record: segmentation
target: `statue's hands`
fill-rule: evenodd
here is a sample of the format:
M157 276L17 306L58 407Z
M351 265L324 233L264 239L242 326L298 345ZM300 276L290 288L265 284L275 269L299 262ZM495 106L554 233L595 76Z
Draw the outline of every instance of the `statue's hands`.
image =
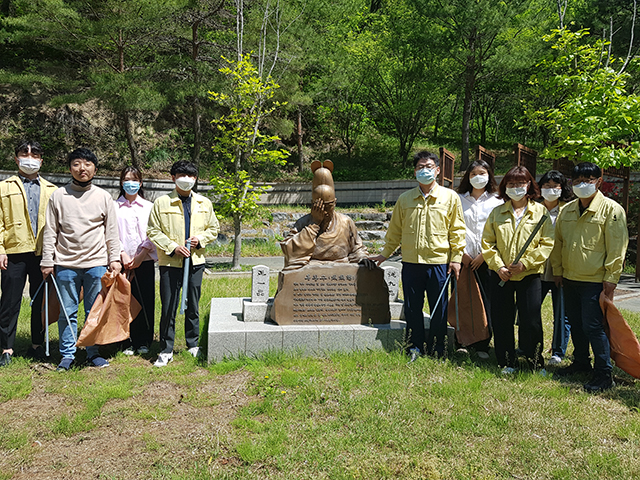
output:
M377 266L376 262L368 258L363 258L359 263L359 265L365 266L368 270L372 270L376 268Z
M315 224L321 224L325 217L326 213L325 212L323 199L319 198L314 200L311 207L311 215Z

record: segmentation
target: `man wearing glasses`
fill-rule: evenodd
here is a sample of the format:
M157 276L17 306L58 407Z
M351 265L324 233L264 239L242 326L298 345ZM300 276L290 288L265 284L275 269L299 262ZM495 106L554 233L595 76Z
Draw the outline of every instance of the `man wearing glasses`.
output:
M0 341L2 352L0 359L0 366L9 365L12 357L22 296L27 277L29 277L29 292L32 299L43 280L40 268L46 208L50 197L57 187L39 176L39 170L42 164L43 149L39 143L34 141L23 141L15 149L15 160L18 167L18 174L0 182L0 263L1 277L0 286L2 293L0 300ZM31 313L31 346L27 352L27 356L42 361L46 356L42 345L44 341L41 320L41 301L35 301Z
M583 387L590 392L597 392L611 388L615 385L612 378L612 366L610 360L610 345L602 323L603 315L599 302L601 291L613 301L614 291L621 275L628 241L628 235L625 211L618 203L605 197L599 190L603 180L601 168L592 163L585 162L575 166L572 172L573 190L578 198L566 205L557 218L554 249L551 255L551 261L555 283L564 287L565 308L571 328L571 336L574 346L574 362L557 372L562 375L578 373L592 373L591 380ZM589 353L589 344L594 353L595 361L592 369Z
M438 157L433 153L422 151L414 155L414 172L419 185L401 195L396 203L385 239L385 246L381 254L371 258L378 265L384 261L401 245L402 249L402 275L405 317L407 325L409 351L412 361L422 354L426 354L443 357L445 347L447 295L444 295L436 311L432 311L450 272L458 278L461 261L466 242L466 231L460 197L453 190L437 185L436 179L440 171ZM429 338L425 338L423 309L426 290L431 313Z

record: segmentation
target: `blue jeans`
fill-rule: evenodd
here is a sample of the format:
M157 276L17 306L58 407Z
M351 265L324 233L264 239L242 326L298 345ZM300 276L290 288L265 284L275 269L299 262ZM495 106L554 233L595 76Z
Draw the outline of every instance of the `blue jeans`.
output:
M571 329L566 313L566 306L561 309L561 297L564 297L564 289L556 287L555 282L542 281L542 300L551 290L552 298L552 303L554 319L554 324L552 342L552 354L561 358L565 356Z
M447 269L448 265L444 264L433 265L402 262L402 274L405 318L406 322L408 346L419 348L422 353L443 355L445 347L444 339L447 331L447 319L446 315L448 303L448 294L444 294L436 311L433 309L447 277ZM426 292L431 314L430 328L427 335L425 335L423 309L425 292Z
M581 364L590 364L589 345L593 351L595 359L594 370L609 375L613 369L610 360L610 345L604 329L603 320L603 313L599 303L599 298L603 288L603 283L580 282L563 279L563 287L565 299L565 309L571 328L571 336L574 347L574 362Z
M74 337L78 337L77 318L80 290L84 287L84 301L85 319L89 312L102 287L101 280L107 269L106 265L84 269L75 269L55 266L55 276L60 292L62 306L67 313L71 325L69 325L62 309L58 320L59 336L59 348L62 358L75 358L76 348L72 332L76 332ZM91 358L99 354L97 346L87 346L87 357Z

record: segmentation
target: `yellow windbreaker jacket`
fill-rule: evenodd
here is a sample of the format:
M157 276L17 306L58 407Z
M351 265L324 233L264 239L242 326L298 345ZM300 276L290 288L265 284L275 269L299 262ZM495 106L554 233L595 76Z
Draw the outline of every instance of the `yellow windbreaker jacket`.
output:
M149 219L147 232L148 237L157 247L159 266L182 267L183 258L178 255L170 256L177 246L185 244L185 227L183 207L177 192L173 190L170 194L162 196L155 200ZM215 214L210 200L192 191L190 226L190 235L198 238L201 248L191 252L191 260L194 265L204 264L205 260L204 256L205 246L216 240L219 230L219 223Z
M8 178L0 183L0 254L13 254L35 252L37 256L42 254L43 230L45 223L46 211L50 196L58 187L40 176L40 200L39 204L37 234L32 231L28 210L27 199L23 183L19 176L15 175Z
M544 215L549 216L545 206L536 202L529 200L526 211L517 227L515 221L512 204L510 200L504 204L495 208L490 214L484 228L482 242L482 254L489 268L496 272L502 267L506 267L513 262L540 220ZM511 281L518 281L529 275L544 272L545 262L550 255L554 244L554 229L551 221L548 217L541 229L537 232L533 240L520 260L525 267L525 271L512 277Z
M625 211L618 203L606 197L599 191L581 216L577 199L567 204L560 213L556 222L556 244L550 257L554 276L561 276L570 280L596 283L603 282L618 283L622 270L628 242L628 232Z
M466 242L466 232L461 201L457 193L450 189L436 185L425 200L419 186L402 194L395 205L390 223L385 238L385 246L381 254L388 258L400 244L402 248L402 261L411 263L432 264L446 264L450 262L461 262Z

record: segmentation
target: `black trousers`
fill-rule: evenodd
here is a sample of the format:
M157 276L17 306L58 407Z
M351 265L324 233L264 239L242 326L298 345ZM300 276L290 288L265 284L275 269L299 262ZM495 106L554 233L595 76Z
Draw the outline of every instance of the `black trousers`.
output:
M175 324L176 310L180 306L181 296L181 290L183 279L183 268L160 266L160 294L162 306L160 329L161 353L172 353L175 339ZM199 335L199 303L201 292L202 277L205 268L204 264L194 266L190 263L190 272L188 277L187 294L187 307L185 311L185 337L187 348L198 347Z
M133 348L137 349L143 346L150 347L153 340L155 321L155 269L153 260L149 260L141 263L139 267L134 270L134 276L131 283L132 294L141 305L142 309L130 325L130 337Z
M544 367L544 361L542 357L543 341L543 333L541 317L541 283L539 274L529 275L519 281L507 281L503 287L499 286L500 279L497 274L492 276L494 283L492 287L491 314L493 324L494 344L498 364L502 367L507 366L514 367L516 363L514 329L516 310L518 311L520 347L524 352L525 356L539 368Z
M420 349L421 353L443 355L445 348L445 337L447 330L447 317L448 295L443 295L437 310L432 311L446 281L448 264L416 264L402 261L402 270L401 275L403 284L404 306L406 325L407 346ZM425 333L424 324L424 315L423 311L425 292L431 312L430 329Z
M40 267L41 256L36 256L34 251L29 253L13 254L8 255L7 270L2 270L0 280L0 286L2 293L0 300L0 348L5 349L13 349L15 340L22 297L27 277L29 278L29 288L30 298L34 296L43 279ZM43 296L41 290L31 310L31 342L35 345L41 345L44 341L44 336L41 317L42 308L41 304Z

